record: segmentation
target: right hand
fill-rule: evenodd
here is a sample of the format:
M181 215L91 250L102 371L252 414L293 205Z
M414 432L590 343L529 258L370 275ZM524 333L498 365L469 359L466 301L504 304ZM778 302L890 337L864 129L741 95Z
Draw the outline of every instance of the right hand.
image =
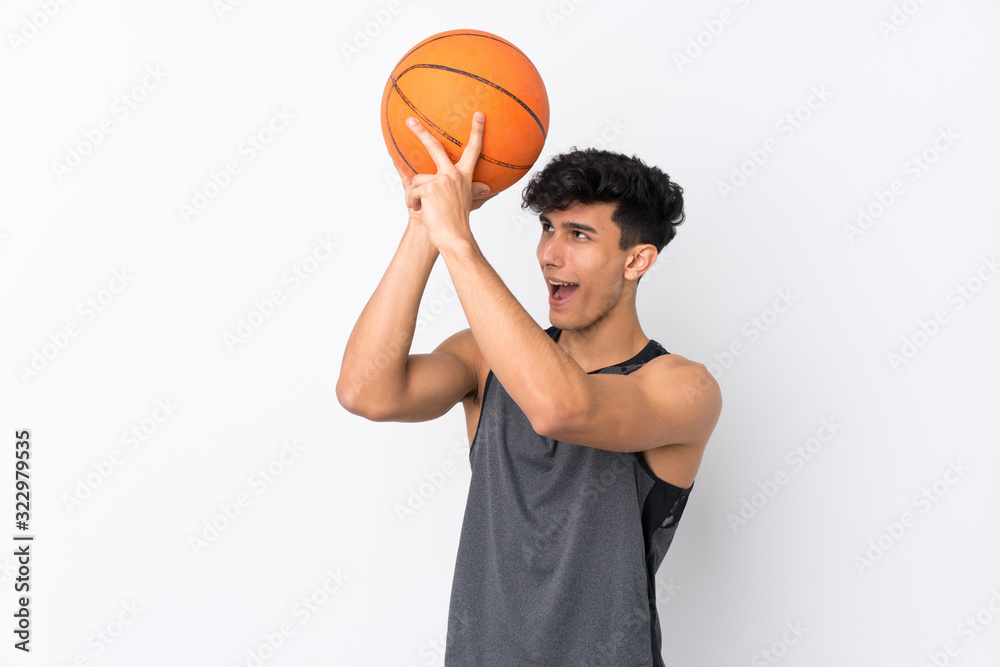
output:
M408 202L411 189L415 186L418 186L434 177L434 174L417 174L411 177L405 173L394 163L394 166L401 179L404 189L404 201ZM495 195L489 193L489 187L486 183L480 182L472 182L473 194L471 210L478 210L484 203ZM419 220L420 210L414 210L408 206L410 218Z

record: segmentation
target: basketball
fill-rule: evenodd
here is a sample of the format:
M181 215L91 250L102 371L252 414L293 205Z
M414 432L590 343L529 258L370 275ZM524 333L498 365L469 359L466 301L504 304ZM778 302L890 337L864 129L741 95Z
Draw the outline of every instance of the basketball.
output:
M405 124L407 117L416 117L427 130L440 141L454 164L459 160L470 135L473 112L482 111L486 119L482 151L473 173L473 180L489 184L492 195L508 188L526 174L540 155L548 131L549 109L547 94L539 73L526 55L510 42L490 33L476 30L451 30L431 36L410 49L397 63L385 86L381 106L381 123L384 139L393 162L405 174L436 174L437 167L422 143Z

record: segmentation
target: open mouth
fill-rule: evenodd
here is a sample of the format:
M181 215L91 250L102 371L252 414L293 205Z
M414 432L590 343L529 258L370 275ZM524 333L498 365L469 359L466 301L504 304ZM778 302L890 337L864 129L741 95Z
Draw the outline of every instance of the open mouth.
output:
M567 283L569 284L561 284L557 281L554 285L552 281L547 281L549 286L550 296L550 301L560 302L565 301L575 294L579 287L579 284Z

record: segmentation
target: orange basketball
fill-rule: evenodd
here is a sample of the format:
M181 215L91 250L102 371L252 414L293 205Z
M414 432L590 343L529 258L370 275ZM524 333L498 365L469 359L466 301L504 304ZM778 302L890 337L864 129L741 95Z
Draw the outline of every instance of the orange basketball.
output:
M487 183L493 195L511 186L526 174L540 155L548 131L549 109L547 94L541 76L526 55L511 43L491 33L471 29L446 31L427 38L408 51L396 65L385 86L381 106L381 124L384 138L392 160L406 174L434 174L438 170L426 148L404 123L412 115L441 142L453 163L459 160L470 135L473 112L482 111L486 118L482 149L472 180Z

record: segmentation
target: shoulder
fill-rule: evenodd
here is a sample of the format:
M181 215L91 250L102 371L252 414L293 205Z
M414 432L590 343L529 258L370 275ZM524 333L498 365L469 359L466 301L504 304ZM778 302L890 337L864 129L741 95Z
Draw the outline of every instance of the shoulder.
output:
M680 429L677 439L665 448L675 452L671 445L682 445L683 450L698 456L703 452L721 415L722 407L722 395L718 382L705 365L676 354L663 354L652 359L632 374L640 383L640 390L651 410L657 410L664 423Z
M715 378L705 365L678 354L671 353L660 355L650 360L631 374L652 390L685 396L689 402L699 403L709 412L718 412L721 408L722 399L720 386Z
M471 364L477 357L481 358L481 353L478 345L472 333L470 328L466 328L453 334L440 343L439 348L461 358Z
M655 374L679 372L683 369L702 369L708 373L707 367L703 364L689 359L679 354L673 353L665 353L657 356L646 362L643 366L636 370L636 373L644 372L649 373L652 369Z

